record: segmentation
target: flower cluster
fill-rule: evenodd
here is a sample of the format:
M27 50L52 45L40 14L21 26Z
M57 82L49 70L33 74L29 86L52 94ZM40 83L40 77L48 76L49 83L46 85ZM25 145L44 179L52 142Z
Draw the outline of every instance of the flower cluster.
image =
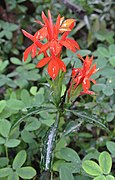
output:
M50 11L48 9L48 19L44 13L43 11L42 14L43 24L41 21L37 20L35 21L43 27L39 30L33 35L30 34L24 30L22 30L23 34L30 39L33 43L33 44L26 49L24 53L24 61L26 61L29 54L31 54L31 55L33 59L36 55L40 55L42 53L44 54L44 58L39 61L37 65L38 68L40 68L48 64L48 73L52 79L55 79L57 76L60 70L66 72L66 67L60 56L61 56L62 48L63 46L76 53L76 50L79 50L80 48L77 42L73 39L67 37L69 33L70 33L74 26L75 20L73 19L68 19L64 21L64 17L61 17L59 14L58 16L55 24L53 23ZM45 39L48 41L45 43L43 43L44 38ZM59 36L60 34L60 38Z
M70 97L72 92L76 92L74 91L80 86L78 85L82 85L82 92L81 90L80 95L85 94L94 94L94 92L89 90L90 86L90 81L92 81L95 85L96 81L90 77L92 76L92 75L97 72L96 65L97 64L92 65L93 57L93 55L91 58L87 56L86 56L85 60L79 53L78 56L83 62L83 64L82 68L73 68L72 73L72 78L68 92L68 97Z
M64 72L66 72L66 67L64 63L61 58L61 55L63 46L68 49L75 53L76 53L77 50L81 50L78 44L74 39L68 38L69 33L70 33L73 28L75 23L75 19L68 19L64 21L64 17L61 17L59 13L55 24L53 23L50 11L48 9L48 16L47 18L43 11L42 14L42 18L43 22L36 20L34 21L43 26L33 35L30 34L24 30L22 30L23 34L30 39L33 43L25 50L24 55L24 61L26 61L28 57L29 53L33 59L36 55L44 54L44 58L40 60L37 65L37 68L41 68L46 65L48 64L48 73L52 79L55 79L58 75L60 70ZM96 64L92 65L93 57L88 57L87 55L85 59L79 54L76 55L82 60L83 64L82 68L73 68L72 70L70 86L67 92L68 92L68 99L75 96L76 91L77 89L77 95L88 94L94 94L94 92L89 90L90 88L90 82L91 80L94 84L95 83L97 82L90 77L97 71L96 68Z

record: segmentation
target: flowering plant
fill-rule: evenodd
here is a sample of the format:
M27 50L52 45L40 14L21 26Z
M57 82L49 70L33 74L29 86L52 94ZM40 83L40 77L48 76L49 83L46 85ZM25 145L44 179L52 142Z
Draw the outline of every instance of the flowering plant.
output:
M23 34L33 42L24 52L24 61L27 60L29 53L33 59L43 53L44 57L36 64L37 69L47 65L47 70L49 77L47 79L50 85L52 97L52 102L56 109L57 116L55 122L49 129L46 135L44 143L42 150L42 160L41 162L43 174L42 175L42 179L45 179L47 172L51 173L52 165L52 156L53 150L55 146L56 139L58 127L60 121L60 117L64 114L65 111L69 111L73 112L72 106L75 104L77 98L85 94L94 94L94 92L90 90L90 81L96 84L96 81L90 77L97 71L96 64L92 65L93 61L93 57L89 57L88 54L84 59L79 53L78 55L77 50L80 50L79 44L73 39L68 36L74 27L75 23L75 19L70 19L64 20L64 17L58 16L55 25L53 22L50 11L48 9L48 18L42 11L42 16L43 22L37 20L34 21L42 26L33 36L24 30L22 30ZM64 76L66 72L66 66L61 57L63 51L63 47L64 47L77 54L76 55L82 62L82 68L76 68L72 67L72 71L65 91L62 96L62 87ZM83 114L77 113L77 116L83 116Z

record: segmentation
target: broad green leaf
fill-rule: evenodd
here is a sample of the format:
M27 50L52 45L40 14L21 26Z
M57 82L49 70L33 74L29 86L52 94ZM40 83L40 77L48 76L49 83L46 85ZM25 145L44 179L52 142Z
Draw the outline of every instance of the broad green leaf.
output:
M111 176L113 175L108 175L107 177L106 175L106 180L115 180L115 177Z
M109 57L109 53L107 49L103 47L98 47L98 50L97 50L100 56L105 57Z
M80 54L81 56L85 56L92 53L91 52L90 50L80 50L76 52L78 53L76 54Z
M32 99L29 93L26 89L23 89L21 92L21 98L26 107L27 107L31 106L32 102Z
M29 131L33 131L39 129L41 125L41 124L40 120L39 122L37 118L31 117L32 121L30 123L25 126L25 130Z
M20 59L19 61L19 59L15 57L11 57L10 60L13 64L17 65L21 65L22 63Z
M78 175L74 177L74 180L91 180L89 177L81 175Z
M12 169L10 168L4 168L0 169L0 178L5 177L11 174L12 173Z
M0 103L0 114L2 112L6 105L6 101L5 100L1 100Z
M82 166L85 171L90 175L94 176L98 176L102 174L102 170L100 166L95 162L91 160L85 160L84 162L83 160Z
M10 130L11 126L11 123L7 120L4 120L0 121L0 134L4 137L8 137L9 135Z
M4 144L6 140L4 138L0 137L0 144Z
M105 87L106 89L106 85L104 84L98 83L92 86L92 90L96 91L97 92L102 91Z
M4 31L6 37L8 40L12 39L13 34L11 34L13 33L7 30Z
M74 178L70 169L65 166L66 167L62 166L59 170L59 174L60 180L74 180Z
M22 101L15 99L11 99L7 101L7 106L11 109L16 110L20 110L24 108L24 103Z
M114 67L115 67L115 56L111 57L109 59L110 64Z
M115 156L115 142L109 141L106 143L107 148L110 152L111 154Z
M111 86L107 86L107 84L103 89L103 93L107 96L111 96L114 92Z
M37 93L37 86L32 86L30 90L30 93L35 96Z
M16 170L16 171L19 176L23 179L29 179L33 178L36 174L36 172L34 168L30 167L23 167Z
M21 137L24 142L28 143L32 143L34 141L33 138L34 138L33 134L25 130L23 130L21 134Z
M109 51L110 57L111 55L114 56L115 54L115 44L111 44L109 47Z
M12 174L8 176L8 179L6 180L19 180L19 177L16 172L12 172Z
M20 140L14 139L10 139L6 141L5 146L7 146L9 148L17 147L20 143Z
M23 150L19 152L16 156L13 162L13 169L15 169L19 168L25 163L27 155L25 150Z
M0 160L0 167L2 168L8 165L9 160L5 157L1 157Z
M106 180L106 177L103 175L101 175L97 177L92 180Z
M60 150L60 154L63 160L64 159L67 161L69 161L79 164L81 163L81 161L77 153L77 151L76 153L73 149L69 148L65 147L67 148L64 148Z
M38 92L35 96L34 101L34 105L39 106L42 104L43 104L44 100L44 95L42 94L38 94Z
M81 169L81 165L80 167L78 163L78 165L74 163L70 163L69 161L69 163L64 161L65 160L60 160L56 161L53 165L53 170L55 171L59 171L62 166L65 167L67 167L70 171L72 173L80 173Z
M110 122L114 119L115 115L114 113L108 113L106 118L107 122Z

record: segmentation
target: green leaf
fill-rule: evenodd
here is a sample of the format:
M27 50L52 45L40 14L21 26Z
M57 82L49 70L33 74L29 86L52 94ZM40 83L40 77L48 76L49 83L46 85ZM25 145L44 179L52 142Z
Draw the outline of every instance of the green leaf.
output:
M30 93L35 96L37 93L37 86L32 86L30 89Z
M10 130L11 126L11 123L10 122L6 120L2 120L1 122L0 120L0 132L3 137L8 137L9 135Z
M94 176L98 176L102 174L102 170L100 166L95 162L91 160L85 160L84 162L83 160L82 166L84 170L85 171L90 175Z
M18 25L11 23L9 23L9 30L11 31L15 31L18 27Z
M81 112L73 110L66 110L81 118L86 121L90 122L91 123L98 123L96 124L100 126L108 131L107 127L101 122L99 118L94 117L90 117L88 114Z
M0 145L5 143L5 139L1 137L0 138Z
M0 170L0 178L3 177L5 177L11 174L12 173L12 169L10 168L3 168L1 169Z
M22 101L15 99L11 99L7 101L7 106L11 109L16 110L20 110L24 108L24 105Z
M107 85L103 88L103 92L106 96L110 96L114 93L112 87L111 86L107 86Z
M16 171L19 176L24 179L29 179L33 178L36 174L36 172L34 168L30 167L23 167L16 170Z
M33 134L25 130L23 130L21 134L21 137L24 142L28 143L32 143L34 141L33 138Z
M39 129L41 125L41 122L36 119L38 118L31 117L32 121L28 124L25 126L25 130L29 131L33 131Z
M8 165L9 160L5 157L1 157L0 160L0 167L2 167L2 168Z
M4 31L6 37L8 40L12 39L13 34L11 34L13 33L7 30Z
M59 174L60 180L74 180L74 178L70 169L65 166L66 167L62 166L59 170Z
M115 114L111 112L112 113L108 113L106 118L107 122L110 122L114 119L115 115Z
M110 152L111 154L115 156L115 142L109 141L106 143L107 148Z
M27 107L31 106L32 102L32 99L29 93L26 89L23 89L21 92L21 98L25 106Z
M2 112L6 105L6 101L5 100L1 100L0 103L0 114Z
M103 47L98 47L98 50L97 50L100 56L105 57L109 57L109 53L107 49Z
M81 163L81 161L77 153L77 151L76 153L73 149L69 148L65 147L67 148L64 148L60 150L60 154L63 160L64 159L67 161L69 161L79 164Z
M19 180L19 178L16 172L12 172L12 173L13 174L9 175L7 180Z
M97 177L92 180L106 180L106 177L103 175L101 175Z
M10 139L6 141L5 146L7 146L9 148L17 147L20 143L22 141L15 139Z
M111 176L113 175L108 175L107 177L106 175L106 180L115 180L115 177Z
M110 64L114 67L115 67L115 56L111 57L109 59Z
M109 51L110 57L111 55L114 56L115 54L115 44L111 44L109 47Z
M74 180L91 180L89 177L81 175L78 175L74 177Z
M81 123L79 123L76 121L70 121L67 125L65 129L64 128L63 136L66 136L70 133L75 131L76 132L79 128L81 125Z
M97 92L102 91L104 87L105 89L106 85L104 84L98 83L92 86L92 90L96 91Z
M16 156L13 162L13 169L15 169L19 168L25 163L27 155L25 150L23 150L19 152Z
M80 50L76 52L78 53L76 54L80 54L81 56L85 56L92 53L91 52L90 50Z
M11 57L10 60L13 64L18 65L22 65L21 59L20 61L19 59L15 57Z

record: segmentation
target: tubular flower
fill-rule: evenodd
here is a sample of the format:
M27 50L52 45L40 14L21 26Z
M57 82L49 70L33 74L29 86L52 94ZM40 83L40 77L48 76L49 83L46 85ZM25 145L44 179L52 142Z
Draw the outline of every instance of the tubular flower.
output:
M48 64L48 73L52 79L55 79L57 76L60 70L64 71L65 72L66 71L66 67L64 63L61 59L60 57L62 49L63 46L69 49L75 53L77 49L79 50L80 48L78 44L75 40L68 38L67 37L71 30L73 29L75 21L74 19L68 19L64 21L64 17L61 18L59 14L58 16L55 24L53 23L50 11L48 9L48 16L47 18L43 11L42 13L42 17L43 23L40 21L38 20L34 21L36 22L42 26L42 28L35 33L34 36L33 36L25 31L23 29L22 31L25 36L29 38L33 41L33 44L26 49L24 53L24 60L25 62L27 58L30 53L32 54L32 58L34 58L36 55L37 49L39 50L38 53L39 56L43 52L45 57L38 62L37 67L38 68L40 68ZM41 43L45 38L47 41L45 44ZM59 34L61 34L60 40L59 38ZM47 53L48 51L48 55Z
M82 87L82 90L84 90L80 92L80 95L85 94L94 94L94 92L89 90L90 88L90 81L92 81L95 85L96 81L90 77L92 76L92 75L97 72L96 65L95 63L92 67L93 55L91 58L87 56L86 57L84 60L82 56L78 54L78 57L83 61L83 65L82 68L73 68L72 73L72 79L69 90L68 89L68 94L69 98L71 95L71 91L76 90L81 83Z

